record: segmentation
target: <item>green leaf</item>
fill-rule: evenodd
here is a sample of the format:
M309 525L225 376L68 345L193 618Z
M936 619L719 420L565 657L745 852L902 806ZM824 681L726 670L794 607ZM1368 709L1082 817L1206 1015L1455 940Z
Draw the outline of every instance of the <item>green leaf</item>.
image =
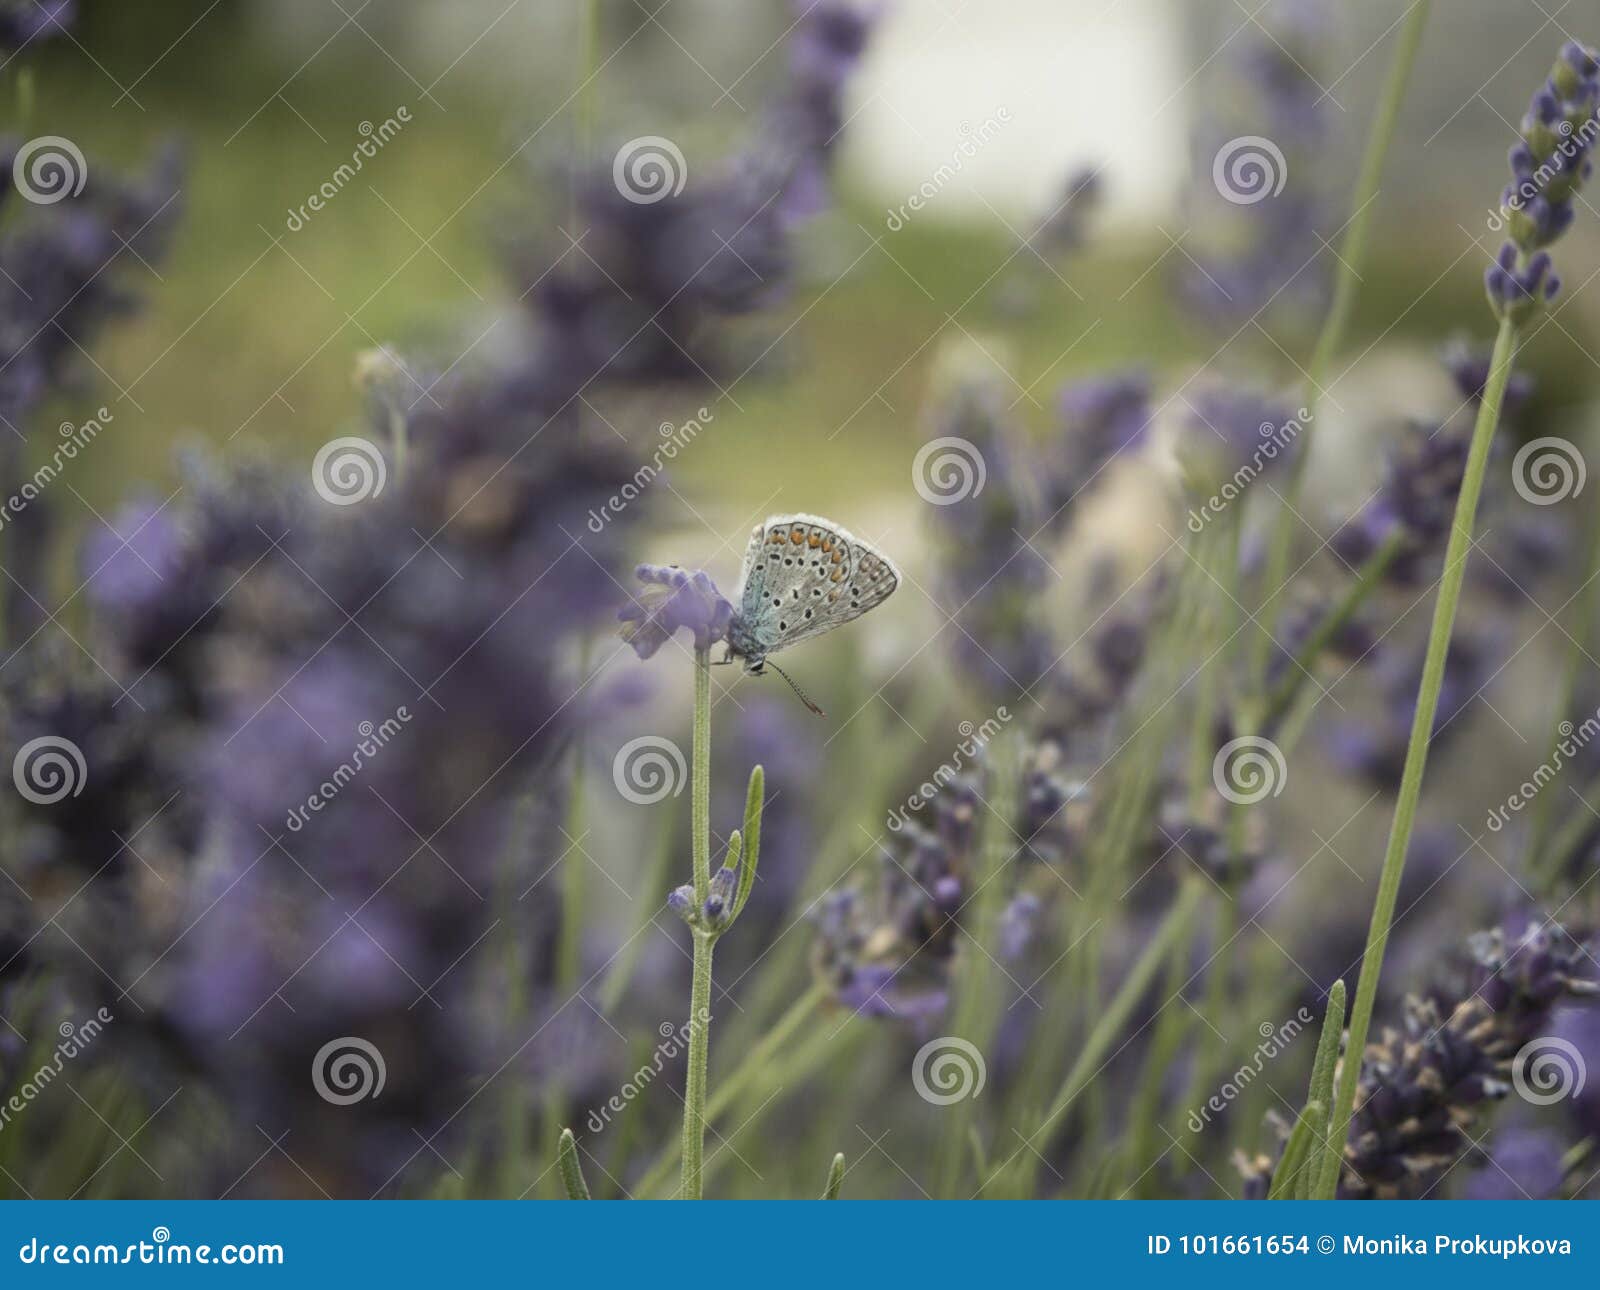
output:
M740 867L743 847L742 831L735 829L730 836L723 864L724 868L738 869ZM735 907L737 904L737 887L735 893ZM740 884L742 887L743 879L741 874Z
M845 1170L845 1155L841 1152L835 1155L830 1165L823 1199L829 1200L838 1200Z
M1322 1031L1319 1039L1308 1100L1321 1100L1328 1109L1335 1105L1334 1088L1346 1007L1346 989L1342 979L1335 982L1329 993ZM1315 1155L1315 1165L1306 1181L1306 1199L1335 1199L1343 1155L1343 1142L1330 1119L1319 1150Z
M1308 1159L1313 1158L1313 1148L1321 1143L1323 1126L1326 1120L1326 1103L1311 1101L1301 1114L1291 1132L1270 1185L1268 1199L1294 1199L1306 1172Z
M572 1129L563 1129L558 1145L558 1160L561 1176L570 1200L590 1200L591 1196L583 1175Z
M743 829L743 862L733 910L734 919L741 912L753 887L759 856L761 823L764 800L764 770L758 765L753 768L749 779Z

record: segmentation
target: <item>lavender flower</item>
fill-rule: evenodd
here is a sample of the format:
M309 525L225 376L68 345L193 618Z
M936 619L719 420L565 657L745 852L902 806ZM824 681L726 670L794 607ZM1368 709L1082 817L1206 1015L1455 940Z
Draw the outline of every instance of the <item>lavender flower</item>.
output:
M1294 452L1299 426L1308 414L1279 399L1245 386L1207 383L1184 401L1189 413L1183 422L1177 452L1191 488L1206 494L1230 481L1240 488L1259 475L1275 470Z
M1062 388L1056 399L1062 432L1045 453L1042 508L1052 524L1059 525L1079 493L1089 486L1111 461L1142 446L1148 436L1151 419L1149 376L1141 370L1136 369L1074 382Z
M1318 233L1339 223L1330 213L1325 176L1333 111L1316 70L1328 45L1325 12L1317 4L1297 0L1278 5L1265 24L1244 31L1229 52L1232 93L1221 110L1206 113L1195 139L1193 184L1188 202L1201 235L1178 262L1177 292L1181 302L1205 321L1239 325L1269 308L1312 315L1325 296L1329 272Z
M973 487L929 510L939 554L936 592L955 619L945 633L963 669L985 693L1006 698L1028 690L1045 676L1057 652L1038 605L1056 577L1035 544L1048 519L1037 492L1035 464L1006 405L1007 397L991 370L981 370L964 353L947 355L942 364L943 391L934 405L932 437L963 441L963 454L976 453L984 466L985 482L981 490Z
M1388 1029L1366 1052L1340 1193L1355 1198L1393 1198L1426 1194L1440 1175L1468 1151L1488 1104L1506 1095L1523 1048L1549 1026L1552 1007L1567 997L1588 998L1600 990L1584 947L1555 925L1510 936L1497 929L1472 938L1468 969L1459 983L1407 1003L1402 1029Z
M691 573L678 567L641 564L635 574L644 587L633 604L618 611L618 618L627 625L620 632L641 660L649 658L680 629L689 630L696 650L704 650L726 637L734 609L703 570Z
M37 40L46 39L66 31L76 19L77 0L5 0L0 5L0 52L19 51Z
M1576 192L1592 171L1591 154L1596 133L1596 112L1600 105L1600 65L1594 51L1570 40L1562 49L1545 84L1536 92L1520 126L1521 140L1509 153L1513 179L1502 195L1501 213L1510 236L1484 277L1490 305L1497 316L1522 323L1560 290L1547 247L1559 239L1572 224Z

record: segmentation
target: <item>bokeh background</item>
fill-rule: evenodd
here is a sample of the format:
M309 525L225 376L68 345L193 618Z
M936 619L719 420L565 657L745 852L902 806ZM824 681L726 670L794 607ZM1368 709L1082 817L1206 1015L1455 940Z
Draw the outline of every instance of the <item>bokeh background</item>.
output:
M137 478L160 483L169 445L186 435L312 448L353 417L351 377L356 353L380 343L453 355L512 342L494 321L513 306L493 252L527 214L527 189L559 179L584 129L597 156L642 133L669 135L693 158L715 156L746 130L784 67L777 42L792 20L781 6L739 5L736 22L715 0L600 4L599 73L582 93L585 41L578 4L299 0L86 5L74 36L31 49L38 120L113 164L134 163L175 132L191 152L184 230L140 327L116 334L96 356L118 401L119 427L85 496L99 506ZM795 322L761 374L721 416L714 453L688 454L674 473L719 530L771 497L777 507L847 511L898 493L938 340L1005 321L1025 413L1071 374L1137 358L1158 367L1207 361L1223 341L1169 307L1170 274L1199 249L1183 201L1194 178L1190 142L1208 107L1238 94L1235 58L1269 39L1248 6L1137 1L1104 6L1011 0L991 10L944 0L895 5L856 79L839 172L840 208L809 234L808 283L777 330ZM1495 248L1484 223L1526 97L1567 24L1532 5L1455 2L1431 37L1429 70L1407 97L1360 307L1363 333L1426 349L1476 314L1478 263ZM1333 193L1346 192L1400 5L1372 4L1319 21L1306 61L1326 91L1327 146L1308 159ZM1101 171L1106 195L1090 251L1050 269L1018 243L1055 204L1065 177L1085 165ZM414 120L300 233L286 219L354 150L363 121L378 125L404 104ZM1549 399L1574 397L1591 319L1582 294L1536 356ZM974 129L1003 109L1012 117L897 234L884 223ZM1250 327L1229 348L1271 363L1274 347ZM1024 318L1006 310L1021 283L1038 301ZM824 452L838 465L822 471L795 472Z
M832 716L814 723L775 678L717 674L716 831L735 822L749 763L767 764L769 854L755 914L723 945L713 1082L813 993L812 913L886 841L883 818L990 708L937 591L944 559L911 476L952 371L984 371L1025 442L1054 444L1063 387L1109 370L1142 369L1153 386L1158 431L1136 461L1116 463L1048 553L1051 575L1030 614L1077 647L1095 606L1117 600L1181 530L1184 512L1164 434L1198 377L1288 390L1302 379L1371 115L1408 5L1204 0L903 0L883 4L848 93L829 200L796 234L795 274L777 307L732 325L732 362L699 391L653 390L585 403L587 430L643 459L664 425L705 424L652 492L630 554L708 571L731 594L749 527L767 514L801 511L831 516L895 556L908 583L883 610L792 657L795 676ZM174 0L145 4L79 0L70 33L30 42L3 69L12 133L66 136L97 166L136 169L174 138L186 156L181 223L165 259L128 268L142 308L86 354L80 381L38 414L46 426L109 406L115 422L75 468L56 520L81 538L116 531L121 502L173 494L177 449L205 442L226 458L256 449L305 471L321 444L369 425L360 378L380 346L433 373L513 360L527 339L513 262L529 243L585 255L573 177L642 135L672 139L694 180L751 135L787 73L795 7L777 0ZM1438 3L1393 141L1348 339L1322 400L1305 513L1335 523L1373 487L1398 426L1460 406L1437 357L1450 340L1483 346L1493 333L1481 279L1501 240L1489 224L1527 97L1584 13L1523 0ZM447 1144L442 1172L426 1156L389 1189L398 1194L556 1194L549 1129L584 1113L652 1052L657 1025L688 997L683 931L661 907L686 865L687 797L645 810L612 794L613 755L644 731L687 743L689 672L673 657L646 669L613 639L577 651L612 703L584 713L565 824L551 829L536 873L582 913L580 1006L533 1004L541 1040L503 1081L521 1091L526 1150ZM1524 902L1515 859L1483 855L1482 817L1544 754L1575 580L1486 604L1476 621L1503 629L1430 780L1425 823L1432 850L1391 955L1388 1015L1467 934ZM1323 677L1329 740L1305 742L1274 821L1295 894L1246 914L1257 935L1235 969L1283 988L1252 999L1233 1040L1309 1004L1358 956L1389 816L1382 760L1359 735L1393 726L1409 672L1388 690L1353 668ZM714 1190L733 1195L810 1195L834 1149L850 1152L853 1195L926 1195L951 1161L950 1124L906 1091L905 1065L930 1031L917 1019L813 1034L742 1087ZM1562 252L1567 293L1519 362L1533 390L1510 434L1586 435L1600 360L1600 223L1586 201ZM660 1190L678 1111L675 1071L590 1144L596 1191ZM1286 140L1289 200L1307 202L1286 234L1218 201L1211 168L1217 140L1252 132ZM1145 1193L1236 1195L1227 1145L1211 1138L1191 1168L1167 1151L1127 1173ZM1054 1025L1024 988L996 1026L995 1085L1054 1087L1061 1070L1028 1071L1028 1036ZM1230 1142L1251 1150L1271 1139L1262 1115L1299 1104L1308 1040L1229 1114ZM1077 1128L1052 1151L1039 1194L1118 1194L1089 1156L1095 1130ZM160 1183L125 1159L85 1193L219 1192L225 1179L192 1165L192 1140ZM1136 958L1168 889L1155 876L1106 950L1108 985ZM311 1195L334 1183L281 1153L242 1190ZM399 119L394 135L319 212L301 208L374 129ZM1418 587L1389 606L1400 640L1423 632L1431 602ZM72 1194L76 1162L39 1175L41 1192ZM89 610L80 598L60 606L61 628L78 630ZM164 1108L167 1084L153 1079L132 1102ZM1184 1001L1198 1017L1209 980L1193 980ZM1050 1043L1080 1037L1077 1013Z

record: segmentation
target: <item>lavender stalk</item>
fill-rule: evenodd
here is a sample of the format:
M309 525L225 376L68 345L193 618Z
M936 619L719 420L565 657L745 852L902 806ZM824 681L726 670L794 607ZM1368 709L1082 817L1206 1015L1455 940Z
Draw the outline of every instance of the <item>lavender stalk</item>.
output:
M1600 102L1600 63L1593 51L1571 41L1564 46L1545 85L1535 95L1521 126L1522 140L1510 153L1514 180L1501 199L1511 237L1485 276L1490 305L1500 322L1451 529L1398 796L1352 1012L1347 1051L1353 1055L1342 1070L1332 1121L1334 1142L1343 1143L1349 1129L1383 959L1421 791L1421 782L1490 450L1523 328L1560 289L1547 248L1569 228L1574 215L1574 196L1590 164L1591 126ZM1333 1198L1324 1178L1320 1198Z

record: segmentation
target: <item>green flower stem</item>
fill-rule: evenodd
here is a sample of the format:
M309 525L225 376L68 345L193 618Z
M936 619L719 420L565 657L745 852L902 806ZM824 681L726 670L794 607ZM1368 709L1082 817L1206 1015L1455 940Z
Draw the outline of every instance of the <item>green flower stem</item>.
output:
M740 1090L738 1132L750 1136L762 1120L784 1101L776 1095L795 1088L825 1065L838 1069L849 1069L859 1045L877 1031L849 1013L835 1024L813 1026L807 1036L784 1054L781 1063L766 1063L753 1069L746 1086ZM670 1178L672 1161L669 1152L633 1187L633 1195L660 1197ZM707 1180L740 1156L729 1150L714 1150L705 1163L704 1176ZM708 1105L708 1123L714 1122L725 1112L732 1109L733 1101L713 1099ZM820 1094L832 1093L848 1081L830 1081L815 1091Z
M814 984L748 1051L735 1069L719 1082L717 1091L706 1100L705 1119L709 1124L726 1112L761 1073L769 1068L776 1054L796 1031L815 1014L830 992L824 984ZM667 1182L676 1161L670 1149L659 1157L633 1190L638 1195L651 1195ZM787 1074L794 1066L787 1061L784 1068Z
M1500 324L1454 515L1427 646L1414 719L1351 1016L1346 1062L1341 1073L1332 1124L1332 1141L1342 1149L1349 1128L1383 960L1419 800L1424 769L1469 552L1474 522L1492 443L1519 339L1516 324L1506 319ZM1333 1199L1324 1178L1319 1199Z
M987 816L982 831L979 872L971 874L972 893L962 913L968 916L961 963L952 1015L952 1033L972 1044L981 1052L988 1050L1002 1014L996 994L996 937L1012 881L1007 871L1020 848L1014 827L1024 755L1021 732L1000 735L988 747L989 774ZM967 1153L974 1111L974 1099L963 1099L946 1111L951 1120L941 1133L936 1196L953 1197Z
M688 1057L682 1142L682 1197L689 1200L702 1198L704 1140L714 934L696 927L693 934L693 958ZM697 909L704 906L709 891L710 873L710 647L696 647L694 662L695 689L693 728L691 817L693 884Z
M1067 1112L1107 1058L1108 1053L1169 953L1187 944L1189 928L1202 896L1203 879L1187 877L1165 919L1096 1021L1059 1090L1028 1142L1032 1150L1025 1146L1012 1157L1018 1162L1021 1184L1009 1194L1033 1195L1041 1156L1054 1133L1059 1132Z
M682 1172L681 1199L702 1199L706 1091L709 1048L709 1033L714 935L697 929L693 933L694 944L690 1031L682 1149Z
M1191 806L1197 813L1204 812L1208 799L1213 795L1212 764L1216 748L1216 723L1221 700L1221 685L1225 656L1210 657L1226 641L1225 617L1231 606L1237 567L1234 557L1238 529L1237 508L1225 530L1204 533L1196 540L1193 558L1205 573L1197 581L1197 594L1200 599L1196 628L1197 652L1202 660L1196 682L1197 687L1189 753L1189 785Z
M392 449L394 454L396 479L400 484L405 481L408 473L410 460L409 427L408 420L404 412L397 407L390 410L388 419Z
M1270 658L1272 609L1288 578L1296 523L1295 510L1310 455L1319 400L1333 359L1345 339L1360 282L1359 271L1366 258L1371 220L1386 159L1429 14L1431 0L1416 0L1405 21L1367 140L1353 198L1354 208L1340 248L1332 301L1309 360L1304 390L1304 404L1311 414L1300 432L1298 451L1293 454L1283 495L1284 501L1269 545L1267 573L1259 619L1268 629L1257 634L1256 675L1264 682Z

